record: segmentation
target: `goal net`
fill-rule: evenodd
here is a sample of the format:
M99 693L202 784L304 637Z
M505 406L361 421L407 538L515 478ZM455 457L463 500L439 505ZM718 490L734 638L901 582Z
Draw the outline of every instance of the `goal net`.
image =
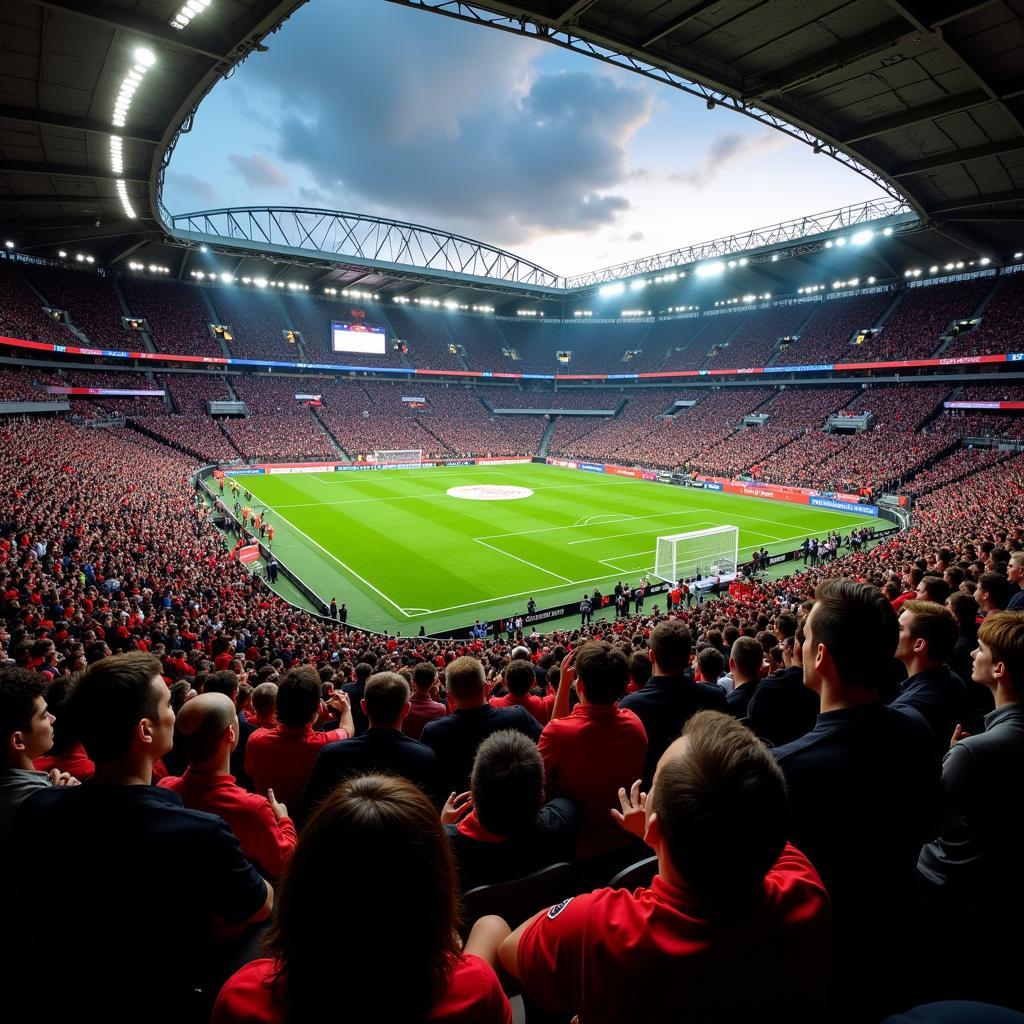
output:
M372 452L372 458L375 463L387 465L410 464L420 464L422 456L422 449L413 450L381 450Z
M738 549L738 527L727 525L700 530L658 537L656 545L654 574L659 579L673 583L681 579L690 579L700 576L721 576L724 580L733 578L737 572Z

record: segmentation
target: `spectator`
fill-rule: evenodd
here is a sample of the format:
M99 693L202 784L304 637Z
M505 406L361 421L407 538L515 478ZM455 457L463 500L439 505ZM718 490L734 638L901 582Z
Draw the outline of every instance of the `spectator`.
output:
M948 749L949 739L958 724L972 731L976 729L970 696L963 680L953 673L945 663L953 651L958 635L957 623L952 613L944 606L931 601L914 600L905 603L899 616L899 640L895 656L906 668L908 677L901 687L900 694L888 705L894 709L913 708L927 721L935 737L937 750L943 753Z
M403 723L403 730L410 738L420 740L423 728L427 723L447 714L446 706L433 698L436 687L436 667L428 662L420 662L414 666L412 675L413 691L410 701L410 711Z
M615 824L607 812L619 789L641 776L646 758L647 737L639 717L619 707L617 701L624 695L629 665L623 653L606 643L590 641L562 660L559 683L552 719L544 729L539 742L550 796L568 798L581 808L583 822L576 853L585 877L606 878L628 863L637 846ZM569 713L569 692L574 686L579 701Z
M660 757L680 734L687 720L700 709L727 710L725 697L719 687L694 682L689 666L692 648L692 637L686 625L678 619L670 619L660 623L651 631L649 651L653 674L642 689L623 698L619 706L637 715L644 727L649 742L643 777L648 786Z
M51 772L36 769L34 761L47 753L53 745L54 717L49 711L44 696L47 690L46 678L22 668L7 668L0 671L0 733L4 741L4 759L0 775L0 854L7 848L15 816L22 803L35 792L56 785L75 784L73 779L55 769Z
M762 646L754 638L741 636L734 641L731 650L729 664L733 682L733 688L727 696L728 711L734 717L741 720L747 718L749 705L761 682L761 672L764 662L764 652Z
M273 729L277 726L276 713L276 704L278 689L276 682L264 681L254 688L252 696L252 706L254 714L253 724L258 729Z
M222 693L210 692L197 696L184 707L175 720L174 745L182 748L188 762L188 768L182 777L165 777L157 785L177 793L186 807L218 816L226 822L238 840L243 853L269 878L278 879L296 844L296 831L286 806L276 800L271 788L265 797L248 792L237 784L230 772L231 757L238 744L237 714L230 699Z
M486 917L477 923L462 949L457 941L456 877L451 855L435 809L417 787L401 779L370 775L349 780L329 794L306 826L282 884L279 910L266 941L270 958L250 962L225 983L214 1008L210 1024L283 1024L287 1021L310 1021L331 1012L337 997L324 986L326 951L337 947L340 937L349 947L377 951L392 948L396 934L401 935L401 966L397 971L394 958L377 954L360 957L354 985L364 997L386 993L388 1017L396 1021L475 1022L482 1024L511 1024L511 1010L493 969L498 942L508 933L507 926ZM325 879L337 877L342 864L366 874L359 884L346 886L346 912L340 917L321 910Z
M819 872L833 901L836 948L836 995L845 1004L832 1010L862 1021L898 995L898 953L904 943L900 925L908 920L913 867L935 804L938 775L933 736L924 719L910 708L900 712L879 703L876 687L898 648L899 626L889 601L874 587L839 578L819 585L814 606L804 625L803 663L805 683L819 694L822 708L814 728L801 738L780 747L775 752L786 778L792 810L792 840L807 853ZM875 949L873 986L854 986L864 948Z
M580 824L580 813L571 800L557 796L544 803L545 767L536 745L520 732L504 730L490 734L478 747L471 775L470 800L450 800L443 818L458 870L462 891L523 877L552 864L572 859ZM460 820L452 820L464 813Z
M302 797L303 820L307 819L322 799L344 779L357 774L390 774L404 778L417 785L439 806L437 783L437 762L433 751L424 744L405 735L402 730L403 722L410 712L410 688L405 678L393 672L379 672L370 677L366 684L362 707L369 723L368 732L341 742L330 743L320 750Z
M978 580L975 596L981 610L986 615L1007 609L1011 596L1011 586L1008 578L999 572L989 571L983 573Z
M10 867L17 877L46 877L47 885L18 887L11 909L21 923L24 956L18 965L25 993L37 993L52 973L48 962L37 954L53 933L76 929L88 937L62 965L62 985L48 985L48 1012L65 1019L79 1014L102 1020L135 1020L144 1004L149 1021L195 1021L208 1011L205 993L218 982L219 951L211 925L212 914L237 927L266 919L273 905L273 891L242 853L237 841L220 818L184 808L177 794L151 786L154 765L171 747L174 719L158 658L136 651L98 661L84 675L72 695L71 710L97 772L89 786L41 789L22 804L12 835ZM159 909L159 949L191 952L161 978L158 997L154 993L151 972L153 945L140 936L140 895L148 893ZM186 885L168 886L189 864L201 866ZM109 976L111 963L117 964L117 984L96 984L98 978ZM67 850L75 850L75 870L68 870Z
M820 702L817 692L804 684L803 653L804 634L802 626L798 626L792 644L783 647L784 657L789 662L783 670L763 680L748 706L749 725L757 735L773 746L781 746L804 735L814 727L820 708Z
M978 941L981 936L998 936L1024 910L1024 887L1020 882L1017 862L1024 823L1020 810L1019 783L1024 766L1024 612L999 612L988 616L980 629L974 659L974 679L991 690L996 708L985 718L984 731L971 737L958 728L942 766L940 830L923 848L918 865L930 911L931 937L937 960L929 965L944 982L954 981L958 998L970 998L973 993L995 994L996 1000L1020 1008L1024 1003L1024 989L1010 945ZM949 927L951 913L955 913L956 927Z
M363 735L369 726L365 713L362 708L362 701L365 694L366 683L374 671L375 660L373 665L364 661L355 665L355 681L342 686L342 691L349 697L355 728L355 735Z
M76 680L74 676L60 676L52 682L46 692L46 701L49 712L53 717L53 745L49 752L33 760L37 771L51 772L56 769L58 776L67 775L81 782L89 781L94 774L95 766L84 750L79 734L67 707L69 698Z
M534 666L529 660L517 659L510 662L505 668L503 678L508 694L502 697L492 697L489 704L493 707L524 707L542 726L549 720L554 702L554 697L541 698L530 692L536 681Z
M245 767L257 793L264 795L272 788L281 802L297 807L317 756L325 745L352 737L354 730L351 711L347 695L337 690L331 697L330 706L340 714L340 727L326 732L314 732L313 725L326 709L320 698L320 683L316 673L310 666L299 666L289 670L280 683L276 701L277 727L257 730L250 738Z
M589 1024L624 1021L769 1019L790 1021L819 1019L827 989L830 958L828 895L809 861L786 841L786 789L780 770L762 744L746 729L724 714L701 710L689 719L682 737L674 741L660 759L651 794L622 790L619 820L631 834L644 838L658 856L658 871L650 889L599 889L538 913L506 939L499 952L503 966L546 1011L578 1015ZM728 984L740 972L743 984Z
M494 708L486 703L486 680L483 666L477 658L463 656L452 661L446 668L446 690L455 710L450 715L427 724L421 735L422 741L436 753L438 764L440 792L458 794L467 790L471 768L479 744L492 733L503 729L514 729L536 741L542 729L536 720L522 707Z

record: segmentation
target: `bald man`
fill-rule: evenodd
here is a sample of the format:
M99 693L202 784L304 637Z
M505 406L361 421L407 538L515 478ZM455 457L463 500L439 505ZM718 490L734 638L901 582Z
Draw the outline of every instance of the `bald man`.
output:
M296 830L285 805L275 800L272 788L266 797L248 792L237 784L230 772L231 755L238 745L238 718L234 702L223 693L204 693L185 703L177 717L174 730L174 745L185 754L189 766L183 776L163 778L158 785L176 791L186 807L211 813L223 818L238 839L244 853L269 878L277 880L297 842Z
M808 858L786 842L788 811L783 775L765 745L735 719L718 711L698 711L659 759L650 794L620 789L616 819L629 832L644 839L657 856L657 871L650 888L602 889L567 900L536 915L505 939L498 953L502 964L537 1005L553 1013L577 1014L589 1024L635 1020L766 1018L799 1021L819 1019L828 987L831 946L828 896Z

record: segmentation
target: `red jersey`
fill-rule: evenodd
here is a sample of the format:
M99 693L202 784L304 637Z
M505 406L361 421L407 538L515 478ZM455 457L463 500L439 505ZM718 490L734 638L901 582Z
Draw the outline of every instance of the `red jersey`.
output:
M297 842L296 828L290 818L277 819L266 797L249 792L237 785L233 775L197 773L188 768L183 776L163 778L158 784L161 788L168 788L178 793L187 808L211 813L224 819L236 837L246 857L274 879L280 876Z
M274 729L259 729L251 735L246 746L244 768L258 794L266 795L267 788L273 788L276 799L288 805L297 807L314 762L324 745L349 738L345 729L315 732L310 724L297 728L278 724Z
M512 1024L512 1015L510 1005L492 968L483 959L465 953L457 961L445 991L426 1019L435 1024ZM210 1019L210 1024L286 1024L285 1008L275 999L272 985L274 960L258 959L243 967L227 980L219 994ZM325 1003L325 1016L329 1016L328 1012L329 1003ZM396 984L401 982L400 971L396 976Z
M578 704L569 716L548 722L541 735L538 746L544 763L549 797L566 797L580 807L583 819L576 855L584 858L626 845L631 837L613 820L610 810L619 806L618 787L629 788L635 780L642 778L648 745L645 728L637 715L616 705Z
M491 706L497 708L523 706L542 726L549 721L554 702L554 696L539 697L530 693L519 695L510 693L501 697L491 698L489 702Z
M35 759L34 766L37 771L48 772L55 768L61 772L67 772L82 783L92 778L95 772L94 762L87 755L82 744L78 742L62 755L59 756L48 754Z
M578 1014L588 1024L625 1022L796 1020L820 1017L827 998L831 969L831 922L828 897L817 873L803 854L789 844L765 879L763 902L740 920L716 921L705 916L692 892L655 877L651 887L634 891L603 889L559 903L528 926L518 944L518 966L524 990L547 1011Z

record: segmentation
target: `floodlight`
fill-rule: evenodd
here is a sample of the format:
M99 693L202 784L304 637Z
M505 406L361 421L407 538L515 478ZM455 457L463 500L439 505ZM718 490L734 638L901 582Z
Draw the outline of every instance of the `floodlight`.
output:
M15 243L11 240L6 240L4 244L7 249L13 249Z
M630 289L635 291L645 289L647 282L643 280L636 280L630 283Z
M145 47L138 47L133 54L135 60L147 68L155 63L156 58L152 50Z
M715 262L704 264L696 268L696 272L697 276L703 278L717 276L723 274L726 269L726 265L721 261L715 261Z
M843 236L835 240L835 245L838 247L842 247L846 245L846 240Z
M59 250L58 253L59 258L63 259L67 257L67 252L64 250Z
M833 243L830 239L825 242L825 248L831 248L833 247Z
M855 233L851 238L851 242L855 245L864 245L870 242L874 237L874 232L868 229L864 229Z
M604 296L613 296L621 294L624 292L625 288L624 284L619 282L618 282L602 286L599 290L599 295Z
M894 230L890 227L883 228L882 234L887 237L891 236Z

